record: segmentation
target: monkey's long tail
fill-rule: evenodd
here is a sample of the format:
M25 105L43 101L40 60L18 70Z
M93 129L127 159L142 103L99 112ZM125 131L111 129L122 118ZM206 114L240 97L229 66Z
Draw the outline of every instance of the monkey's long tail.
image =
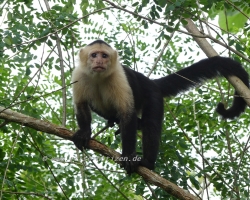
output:
M209 79L212 79L218 76L223 76L227 78L232 75L236 76L241 79L244 84L249 88L249 75L241 65L241 64L229 58L226 58L217 56L202 60L194 64L175 73L159 79L155 79L154 81L160 88L164 96L167 97L174 96L183 91L185 91L192 87ZM235 94L232 106L228 109L225 109L223 103L219 103L216 110L223 118L227 118L232 119L239 116L245 109L247 104L242 97L239 97L239 95L235 90Z

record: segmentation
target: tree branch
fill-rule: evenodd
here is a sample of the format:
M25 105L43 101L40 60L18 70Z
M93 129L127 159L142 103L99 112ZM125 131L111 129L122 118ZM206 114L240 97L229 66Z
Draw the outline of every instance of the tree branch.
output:
M193 36L194 39L203 51L208 57L218 56L218 54L211 45L205 38L198 36L203 36L198 29L191 19L185 19L188 23L185 27L189 33L194 34L192 35L197 35L198 37ZM230 77L226 79L228 80L230 84L232 84L235 89L240 95L242 97L243 97L249 107L250 105L250 91L249 89L238 77L234 76L230 76Z
M8 122L12 122L17 123L24 126L29 127L38 131L45 132L68 140L72 140L73 132L63 127L58 126L49 122L40 120L23 114L17 112L10 109L6 109L0 106L0 119L4 119ZM168 193L173 196L179 199L186 200L193 200L200 199L167 180L163 178L159 175L152 171L144 167L140 166L137 171L138 174L142 176L144 180L152 184L160 187ZM89 144L90 149L94 150L94 151L99 153L104 156L113 159L116 163L120 164L119 160L120 154L114 150L101 143L97 141L92 139Z

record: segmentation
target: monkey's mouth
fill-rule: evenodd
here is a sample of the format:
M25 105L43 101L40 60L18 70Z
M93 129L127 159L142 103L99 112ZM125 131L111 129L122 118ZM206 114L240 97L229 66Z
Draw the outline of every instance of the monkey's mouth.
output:
M93 71L97 72L101 72L106 70L106 68L101 66L95 66L97 67L93 67Z

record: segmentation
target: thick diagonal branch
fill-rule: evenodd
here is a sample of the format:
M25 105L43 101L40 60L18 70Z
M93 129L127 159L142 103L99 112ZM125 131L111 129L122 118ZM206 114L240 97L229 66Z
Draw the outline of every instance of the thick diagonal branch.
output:
M191 19L185 19L188 23L185 27L189 33L190 33L194 35L200 36L201 37L197 37L193 36L194 40L196 41L199 46L208 57L218 56L218 54L211 45L204 37L205 36L201 34L197 27L193 22ZM230 84L232 84L235 89L240 95L242 97L243 97L249 107L250 105L250 91L249 89L239 78L235 76L232 76L227 79L228 80Z
M17 123L24 126L29 127L38 131L45 132L49 134L52 134L65 139L71 140L73 132L63 127L58 126L47 121L43 121L23 114L17 112L10 109L6 109L0 106L0 118L8 122ZM153 172L144 167L139 167L137 173L143 177L147 181L152 184L160 187L165 190L169 194L179 199L188 200L193 200L198 198L180 188L176 185L165 179ZM112 159L119 164L119 160L120 154L114 150L110 148L95 140L91 140L89 144L89 148L103 155Z

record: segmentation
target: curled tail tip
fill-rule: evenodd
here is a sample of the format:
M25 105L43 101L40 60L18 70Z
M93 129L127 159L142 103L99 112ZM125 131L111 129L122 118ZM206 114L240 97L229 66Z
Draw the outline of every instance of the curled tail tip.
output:
M240 115L245 109L246 105L241 105L243 104L239 105L235 106L235 105L228 109L225 109L225 108L224 104L220 102L221 103L218 103L216 110L217 113L221 115L223 119L233 119L239 116L240 116Z

